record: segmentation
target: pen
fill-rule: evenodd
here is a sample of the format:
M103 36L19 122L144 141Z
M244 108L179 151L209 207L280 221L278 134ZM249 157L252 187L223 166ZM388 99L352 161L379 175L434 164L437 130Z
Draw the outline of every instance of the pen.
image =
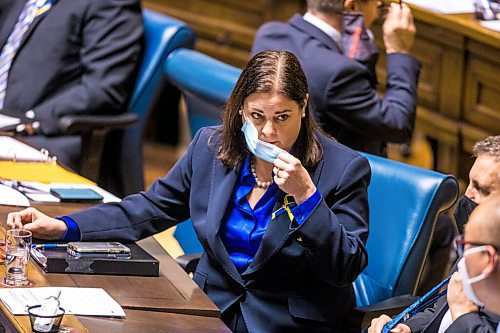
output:
M48 243L46 244L33 244L32 246L37 249L43 249L60 248L67 248L67 244L55 243Z

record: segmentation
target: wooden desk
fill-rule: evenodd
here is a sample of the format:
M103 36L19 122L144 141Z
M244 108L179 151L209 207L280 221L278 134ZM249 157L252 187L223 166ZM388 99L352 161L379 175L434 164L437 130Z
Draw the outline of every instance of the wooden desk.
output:
M141 246L160 261L160 277L138 277L124 276L45 273L36 263L31 262L28 271L31 280L35 286L99 287L104 289L126 310L127 318L121 319L77 317L90 332L136 332L140 330L150 332L163 331L176 332L194 330L198 327L206 327L209 332L225 332L229 331L219 319L220 311L165 251L155 239L151 237L138 242ZM73 211L87 207L83 204L46 204L33 206L51 216L65 215ZM3 306L0 320L6 327L14 332L22 328L30 328L27 316L12 316ZM19 207L0 206L0 221L5 221L8 212L20 210ZM66 316L71 322L71 326L76 325L72 316Z

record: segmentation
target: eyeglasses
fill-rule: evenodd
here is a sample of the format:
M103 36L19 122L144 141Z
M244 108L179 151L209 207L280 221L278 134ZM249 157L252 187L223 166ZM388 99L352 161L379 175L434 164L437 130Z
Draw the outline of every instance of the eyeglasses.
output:
M464 248L466 244L474 246L489 246L493 247L496 251L497 252L499 252L499 249L495 246L491 244L479 242L466 241L463 235L460 235L456 237L454 241L456 246L457 253L459 257L462 257L464 252Z

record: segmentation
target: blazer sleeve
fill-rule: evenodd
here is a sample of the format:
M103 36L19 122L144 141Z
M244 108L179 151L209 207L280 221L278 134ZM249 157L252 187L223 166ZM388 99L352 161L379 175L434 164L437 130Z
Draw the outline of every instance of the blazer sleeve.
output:
M499 318L493 314L489 314L486 312L473 312L461 316L456 319L445 332L446 333L495 333Z
M57 118L69 114L110 114L122 112L130 96L142 51L143 26L140 2L136 0L100 0L91 2L82 24L81 33L80 65L81 69L81 76L79 84L61 90L34 107L35 119L40 121L40 130L47 135L58 133ZM75 35L67 38L77 38Z
M438 311L441 307L446 306L446 297L443 296L439 301L432 306L417 314L404 322L403 323L410 327L412 333L416 333L421 332L425 329L434 318L434 317L438 315Z
M336 65L337 70L331 75L324 93L325 93L326 108L328 111L324 113L325 121L329 120L364 136L372 136L376 141L396 142L394 143L410 141L413 130L415 117L418 79L420 70L420 65L416 59L408 55L399 53L395 53L387 55L387 82L385 95L382 99L372 85L369 72L363 65L352 62Z
M164 178L156 180L147 191L125 197L120 203L109 203L100 205L69 215L77 224L83 241L110 239L122 241L135 241L162 231L185 220L190 217L190 208L189 204L192 172L192 160L196 153L197 145L207 145L206 141L200 140L200 136L203 131L199 131L192 141L187 151Z
M307 219L294 232L294 237L305 249L309 262L317 277L334 286L344 286L352 283L367 265L367 255L365 244L368 234L368 212L367 189L371 175L371 170L365 157L357 156L347 166L336 188L331 190L327 197L323 198Z

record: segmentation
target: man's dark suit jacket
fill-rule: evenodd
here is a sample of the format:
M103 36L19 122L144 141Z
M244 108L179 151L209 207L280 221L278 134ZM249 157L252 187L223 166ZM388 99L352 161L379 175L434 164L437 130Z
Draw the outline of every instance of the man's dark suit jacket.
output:
M58 117L69 114L116 114L124 111L133 87L142 49L143 24L139 0L54 0L51 9L37 17L30 26L14 59L9 73L4 110L10 114L23 117L25 112L32 109L35 114L35 120L40 121L42 135L28 138L31 143L46 148L53 154L58 154L61 159L70 166L74 166L79 152L79 139L74 137L51 137L60 134L58 130ZM0 47L4 46L25 4L25 0L2 0L0 6Z
M468 313L457 318L448 328L445 332L448 333L495 333L500 317L490 312L483 308L480 308L479 312ZM437 333L439 329L442 320L444 316L449 309L446 296L443 296L438 300L434 306L423 311L412 317L403 323L410 327L413 333ZM456 266L452 268L452 273L458 270Z
M242 315L249 332L359 332L359 323L353 315L355 303L352 283L367 264L365 244L368 234L368 211L367 192L371 171L366 159L350 149L319 134L318 138L323 149L323 158L311 171L311 176L323 199L299 228L292 227L285 213L270 222L254 260L244 273L240 274L233 264L219 235L229 202L234 196L234 189L241 171L229 169L216 158L220 128L203 128L194 138L186 154L182 157L165 178L157 180L148 191L126 197L121 203L104 204L69 216L77 222L83 241L110 239L132 241L154 234L191 217L196 233L205 250L197 267L194 279L220 309L224 322L231 322L235 315ZM283 192L274 209L279 208L283 201Z
M399 53L389 54L387 58L387 84L384 98L380 99L376 91L371 70L358 62L343 55L341 50L332 39L322 31L296 14L288 23L272 22L263 25L257 32L252 51L252 55L265 50L285 50L294 53L299 59L307 77L314 110L318 116L323 128L340 142L354 149L385 156L386 142L402 143L410 141L413 130L415 116L417 87L420 65L412 56Z

